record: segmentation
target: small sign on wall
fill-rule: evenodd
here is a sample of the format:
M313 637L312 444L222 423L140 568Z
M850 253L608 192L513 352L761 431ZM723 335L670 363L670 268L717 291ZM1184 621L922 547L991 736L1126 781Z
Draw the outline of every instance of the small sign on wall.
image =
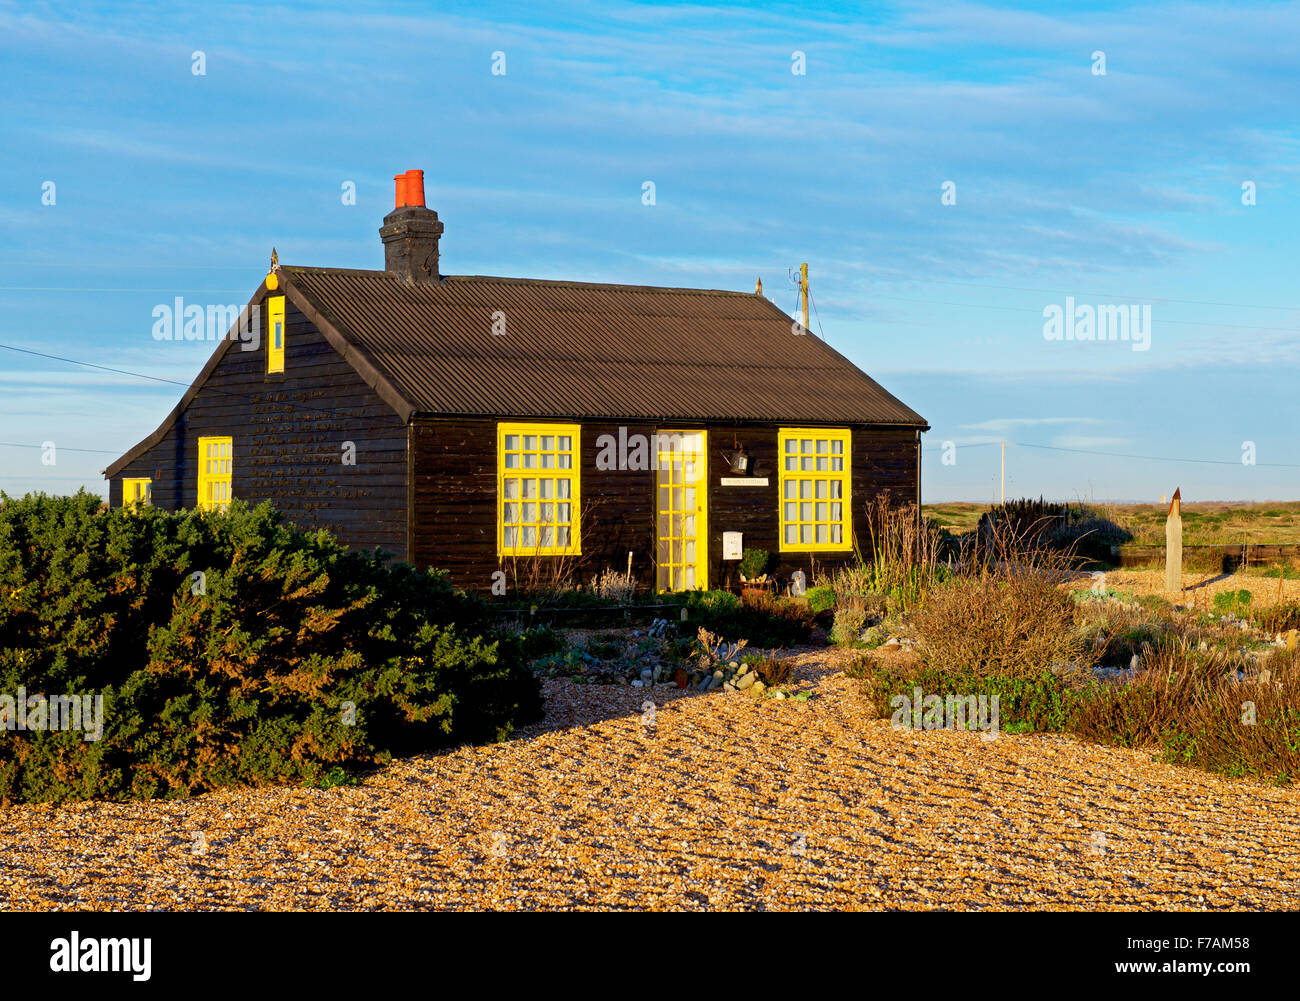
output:
M722 558L725 560L737 560L741 559L742 555L743 544L741 532L723 532L723 554Z

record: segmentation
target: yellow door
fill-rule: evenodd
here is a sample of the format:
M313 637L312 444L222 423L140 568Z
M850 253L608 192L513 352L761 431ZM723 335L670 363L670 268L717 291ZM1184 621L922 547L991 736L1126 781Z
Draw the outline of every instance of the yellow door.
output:
M707 588L708 554L707 511L707 436L705 431L674 431L660 431L656 436L653 451L656 461L658 532L658 588L664 592Z

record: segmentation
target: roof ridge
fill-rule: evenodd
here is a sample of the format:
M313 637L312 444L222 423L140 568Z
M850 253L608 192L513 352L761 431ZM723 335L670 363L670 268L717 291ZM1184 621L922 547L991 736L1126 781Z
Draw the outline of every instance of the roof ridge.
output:
M749 298L754 297L756 293L736 290L646 285L606 282L592 282L564 279L553 279L483 275L440 275L440 281L448 283L488 282L517 285L539 285L557 287L572 287L637 292L673 293L691 295L712 295ZM394 278L389 272L378 269L358 269L306 266L282 264L280 269L301 273L329 275L333 274L382 278Z

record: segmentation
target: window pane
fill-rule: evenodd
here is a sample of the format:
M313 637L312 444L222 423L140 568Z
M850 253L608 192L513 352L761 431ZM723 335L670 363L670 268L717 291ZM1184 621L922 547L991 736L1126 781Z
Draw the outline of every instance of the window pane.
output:
M572 467L572 456L567 453L561 453L558 457L558 468L567 469Z
M557 496L561 498L567 498L571 496L571 481L565 477L556 481L557 487Z
M831 464L831 470L837 472L843 472L843 459L839 457L832 457Z
M504 488L504 496L507 498L515 498L519 496L519 479L508 477L503 480Z
M824 502L820 502L816 504L816 521L823 522L828 519L828 505Z
M802 458L802 471L813 471L815 459L810 456Z
M525 527L522 531L522 543L527 548L535 548L537 544L537 534L536 527Z
M787 525L785 529L785 542L788 544L793 544L797 542L797 526L793 525Z
M817 543L824 544L827 542L828 534L828 529L826 525L816 525L816 539Z
M561 546L567 546L570 542L570 528L562 526L556 529L557 539L557 544Z
M542 498L549 498L554 497L555 481L548 478L539 481L540 485L540 494Z
M797 453L798 449L798 440L790 438L792 439L786 439L784 449L785 453L790 454Z
M816 497L819 499L826 499L829 486L828 481L824 480L816 480Z
M505 468L518 468L519 462L519 456L515 453L508 453L505 456L505 460L504 462Z
M840 524L833 524L830 528L830 535L831 543L836 544L840 544L842 541L842 532Z
M797 471L798 467L798 459L793 457L787 457L785 461L785 467L786 471Z
M813 450L813 441L810 439L803 439L801 442L801 451L806 454L811 454Z
M818 439L816 443L816 452L819 454L827 454L829 450L829 441L826 439Z
M831 454L842 454L844 446L844 441L836 439L831 442Z
M554 529L550 527L546 527L541 530L541 545L544 547L553 547L555 544Z
M562 435L557 437L559 438L557 443L559 451L568 451L572 449L572 436Z
M523 438L523 449L534 451L537 449L537 436L533 435L525 435Z
M555 436L547 435L543 435L541 438L541 449L545 451L555 451Z
M832 480L830 483L830 498L840 498L842 495L842 484L840 480Z
M804 480L800 482L800 497L806 499L813 498L813 483L809 480Z
M787 521L793 521L797 520L797 505L794 503L786 503L784 506L784 519Z
M801 533L801 543L813 543L813 527L810 525L802 525L800 529Z
M791 499L797 497L797 481L789 479L786 479L784 486L784 498Z

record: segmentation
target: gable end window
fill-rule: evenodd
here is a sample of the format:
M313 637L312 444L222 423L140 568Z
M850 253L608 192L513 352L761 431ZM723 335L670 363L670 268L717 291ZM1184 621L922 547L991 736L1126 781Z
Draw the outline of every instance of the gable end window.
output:
M778 451L780 458L780 548L781 552L846 551L852 548L850 512L851 455L851 433L849 429L799 428L781 428L778 433Z
M285 296L272 296L266 300L268 316L267 333L267 374L281 373L285 372Z
M122 478L122 506L128 508L139 506L149 506L151 502L151 478Z
M201 511L226 511L230 505L233 456L233 439L229 437L200 437L198 448L199 471L198 476L198 506Z
M580 429L579 425L502 423L498 425L497 444L498 469L497 556L580 555L580 476L579 461Z

